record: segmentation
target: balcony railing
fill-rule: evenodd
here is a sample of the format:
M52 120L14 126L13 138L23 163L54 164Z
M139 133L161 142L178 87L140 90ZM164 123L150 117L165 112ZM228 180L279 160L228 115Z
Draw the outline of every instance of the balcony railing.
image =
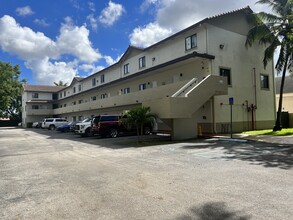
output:
M27 115L46 115L44 116L49 115L47 116L53 115L53 109L28 109L27 111Z
M141 103L145 101L162 98L164 97L168 97L175 93L179 89L188 82L187 80L183 81L153 88L146 89L141 91L133 92L127 94L119 95L111 97L104 99L99 99L94 101L90 101L85 103L73 105L66 107L54 109L54 114L58 115L63 114L75 112L84 111L114 107L131 105Z

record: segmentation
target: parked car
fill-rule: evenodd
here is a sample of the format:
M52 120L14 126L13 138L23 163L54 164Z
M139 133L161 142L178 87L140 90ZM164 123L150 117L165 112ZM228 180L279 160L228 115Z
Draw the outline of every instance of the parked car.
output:
M41 128L42 122L43 121L38 121L40 122L33 122L32 127L35 128Z
M43 118L42 124L42 128L46 128L50 130L54 130L58 127L69 123L65 118L45 118L44 120Z
M95 134L99 135L103 137L109 136L113 138L117 137L120 134L131 133L136 134L136 128L129 124L127 125L123 123L122 124L120 119L123 118L127 117L127 115L98 115L100 116L95 116L92 121L92 130L93 134ZM152 130L152 125L150 124L145 124L143 130L144 134L146 135L151 134Z
M92 130L91 123L92 119L91 118L87 118L85 119L81 122L76 124L74 132L77 134L80 134L82 136L91 136L92 134Z
M58 127L57 128L56 130L59 131L63 132L67 132L74 131L75 126L77 122L70 122L67 124L65 124Z

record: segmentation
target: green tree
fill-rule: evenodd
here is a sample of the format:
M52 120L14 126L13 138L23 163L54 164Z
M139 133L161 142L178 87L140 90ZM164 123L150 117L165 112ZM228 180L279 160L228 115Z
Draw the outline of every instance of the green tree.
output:
M21 118L21 102L22 84L26 82L23 78L20 82L19 79L20 74L19 65L13 66L9 63L4 62L0 62L0 117L9 117L18 120L22 119Z
M156 115L151 113L150 111L150 107L146 107L142 106L140 107L139 107L132 109L126 113L127 117L122 119L122 123L129 125L127 124L129 124L136 127L136 129L138 140L139 142L140 135L143 135L144 133L144 125L149 124L153 124L154 120L158 117Z
M54 85L59 86L65 86L63 87L67 86L67 83L65 83L61 80L58 81L60 82L54 82Z
M283 91L286 73L290 69L292 62L293 41L292 34L293 21L292 18L292 0L260 0L256 3L269 5L273 13L268 13L262 12L255 14L256 25L249 30L246 41L246 46L252 46L255 41L257 41L262 45L266 47L263 60L264 67L266 67L269 61L273 59L276 49L279 48L280 52L275 67L278 72L282 72L282 75L280 89L280 95L279 99L277 116L275 124L273 128L274 131L280 130L282 129L281 122L281 118L283 95Z

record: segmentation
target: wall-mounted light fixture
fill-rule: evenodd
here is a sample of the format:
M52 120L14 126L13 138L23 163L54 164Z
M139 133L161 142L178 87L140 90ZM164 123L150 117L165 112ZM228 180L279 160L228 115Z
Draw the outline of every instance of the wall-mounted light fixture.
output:
M224 44L220 44L219 47L221 49L225 48L224 47Z

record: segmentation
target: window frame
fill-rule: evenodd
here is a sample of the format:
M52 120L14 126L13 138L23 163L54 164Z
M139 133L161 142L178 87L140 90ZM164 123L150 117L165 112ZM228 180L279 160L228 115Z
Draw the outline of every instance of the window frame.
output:
M129 63L125 64L124 63L123 70L124 75L128 74L129 72Z
M139 91L142 91L146 89L146 83L143 83L139 84Z
M93 87L96 86L96 78L93 78L92 81L92 85Z
M105 81L105 75L103 73L100 77L101 83L104 83Z
M232 76L231 71L232 73L231 68L225 67L219 67L219 75L223 77L227 77L227 84L228 86L232 86ZM222 74L222 70L229 71L229 74L228 75Z
M146 65L146 57L144 56L142 57L140 57L139 60L139 69L141 69L145 67Z
M267 74L262 74L261 72L260 77L260 88L263 90L269 90L270 89L269 80L269 75ZM263 82L265 81L261 78L264 77L266 80L266 86Z
M39 97L39 93L32 93L32 98L38 99Z
M130 87L125 88L123 90L123 94L127 94L130 93Z
M185 38L185 50L187 51L192 49L197 48L197 34L192 34L194 35L191 35ZM188 44L188 40L190 41ZM190 45L190 46L188 45L189 43Z

